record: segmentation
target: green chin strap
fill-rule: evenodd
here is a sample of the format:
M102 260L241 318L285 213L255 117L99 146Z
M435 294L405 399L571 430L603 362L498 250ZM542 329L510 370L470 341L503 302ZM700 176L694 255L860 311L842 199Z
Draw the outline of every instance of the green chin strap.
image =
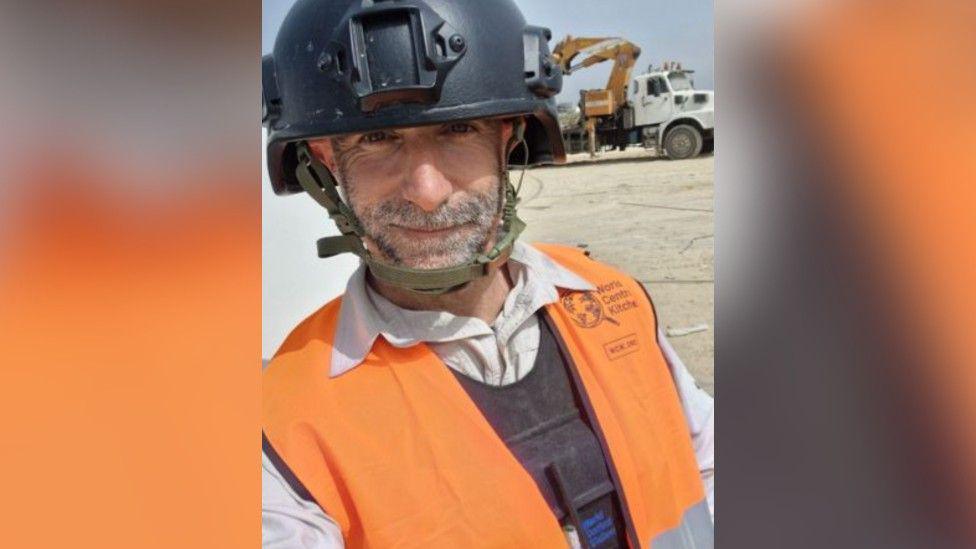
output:
M296 170L297 179L305 191L327 210L343 236L322 237L317 243L319 257L326 258L345 253L354 253L366 263L373 276L390 284L423 294L442 294L458 289L471 281L484 276L492 269L508 260L515 242L525 227L525 223L517 216L518 191L512 184L505 169L504 175L505 199L502 214L502 237L489 252L481 254L468 263L454 267L435 269L415 269L388 264L375 259L366 248L362 240L366 235L365 230L353 211L342 199L338 192L336 181L330 171L311 154L305 141L298 143L298 166ZM525 145L522 136L524 126L520 124L516 128L516 136L512 139Z

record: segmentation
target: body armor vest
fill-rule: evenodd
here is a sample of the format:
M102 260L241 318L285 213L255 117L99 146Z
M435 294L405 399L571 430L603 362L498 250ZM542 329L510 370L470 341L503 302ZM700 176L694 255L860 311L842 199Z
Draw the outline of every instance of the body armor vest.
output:
M558 348L554 334L548 324L540 319L540 337L538 353L532 370L519 381L502 387L490 386L452 370L455 376L499 436L534 480L546 501L561 524L575 527L585 547L607 549L627 546L619 499L598 440L587 419L564 358Z

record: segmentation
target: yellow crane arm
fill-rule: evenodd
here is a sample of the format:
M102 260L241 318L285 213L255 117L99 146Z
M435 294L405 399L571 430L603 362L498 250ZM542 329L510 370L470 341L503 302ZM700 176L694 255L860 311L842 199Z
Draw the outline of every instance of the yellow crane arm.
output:
M601 62L612 60L614 64L606 88L612 95L616 105L622 105L626 100L626 87L629 81L632 70L641 52L640 47L627 40L617 37L576 37L568 36L557 44L553 52L553 57L564 73L568 75L581 68L585 68ZM574 64L574 60L582 56L582 61Z

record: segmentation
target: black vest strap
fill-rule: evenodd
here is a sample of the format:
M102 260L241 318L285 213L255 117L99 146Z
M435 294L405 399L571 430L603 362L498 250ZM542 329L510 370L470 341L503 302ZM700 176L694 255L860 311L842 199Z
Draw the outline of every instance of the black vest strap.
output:
M319 504L307 488L297 477L284 461L273 447L265 434L262 431L262 451L268 458L277 471L299 497L304 500L313 503Z

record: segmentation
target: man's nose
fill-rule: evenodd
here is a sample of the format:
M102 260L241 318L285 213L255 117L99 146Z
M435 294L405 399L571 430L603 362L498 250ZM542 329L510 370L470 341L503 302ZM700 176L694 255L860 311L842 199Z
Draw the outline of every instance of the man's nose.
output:
M452 183L437 166L432 155L420 153L413 160L410 165L404 181L402 191L404 198L426 211L431 212L435 210L449 198L452 192Z

